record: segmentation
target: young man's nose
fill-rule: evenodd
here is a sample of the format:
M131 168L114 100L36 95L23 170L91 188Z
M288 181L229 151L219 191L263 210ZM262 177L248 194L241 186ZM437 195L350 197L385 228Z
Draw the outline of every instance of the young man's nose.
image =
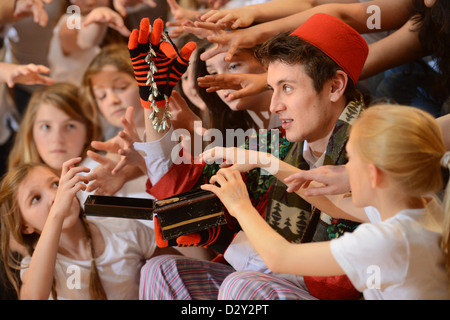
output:
M286 109L286 108L282 100L278 98L274 93L271 100L270 108L270 112L273 113L277 113Z

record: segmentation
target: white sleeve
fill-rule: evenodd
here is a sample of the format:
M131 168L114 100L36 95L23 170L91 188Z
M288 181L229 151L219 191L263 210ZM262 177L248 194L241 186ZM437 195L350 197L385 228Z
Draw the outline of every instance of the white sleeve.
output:
M172 151L175 147L177 145L177 141L172 141L171 136L172 138L173 127L171 127L165 135L159 140L148 142L134 142L134 148L138 151L145 153L144 157L147 169L147 174L152 184L155 185L168 171L173 163L171 158Z
M353 233L346 233L342 236L336 239L331 241L330 246L333 256L344 271L356 289L362 292L370 286L373 275L375 269L379 270L381 278L379 283L382 290L388 286L402 281L406 274L408 266L408 247L402 233L389 226L374 225L369 223L361 224Z

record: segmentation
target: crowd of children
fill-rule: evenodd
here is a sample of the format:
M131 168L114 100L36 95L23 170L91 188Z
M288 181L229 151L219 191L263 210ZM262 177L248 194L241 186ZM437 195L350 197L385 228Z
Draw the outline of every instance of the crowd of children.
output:
M0 31L3 39L0 66L0 151L1 155L0 214L1 299L196 300L237 299L255 300L370 299L450 299L450 189L448 185L450 162L450 2L443 0L294 0L189 2L184 0L4 0L0 5ZM227 223L166 240L157 215L153 221L86 216L83 205L90 194L159 200L196 189L214 193L223 204Z

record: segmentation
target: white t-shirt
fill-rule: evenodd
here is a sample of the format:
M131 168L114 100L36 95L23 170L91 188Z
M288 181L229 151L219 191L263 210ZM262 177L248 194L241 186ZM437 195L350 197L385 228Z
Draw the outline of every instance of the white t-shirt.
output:
M363 292L365 299L450 299L449 284L445 268L445 255L440 246L442 234L442 223L443 211L436 199L432 198L424 209L412 209L400 211L393 217L377 223L366 223L361 225L352 233L346 233L337 239L331 241L330 247L333 255L356 289ZM381 220L374 213L374 207L367 209L369 219Z
M153 229L147 227L143 224L131 219L102 218L89 222L95 224L100 230L105 242L105 251L95 260L103 286L109 300L138 300L140 270L146 259L150 258L156 247ZM91 262L87 261L74 260L58 253L55 268L56 290L59 299L82 300L89 300L89 281ZM28 265L31 259L27 257L21 262L24 266Z

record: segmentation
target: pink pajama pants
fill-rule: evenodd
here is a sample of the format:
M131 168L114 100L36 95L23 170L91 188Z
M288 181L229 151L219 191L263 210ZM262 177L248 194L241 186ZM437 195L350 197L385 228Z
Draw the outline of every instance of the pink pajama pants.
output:
M152 258L141 269L140 287L139 298L147 300L265 300L310 300L315 298L310 295L306 287L293 283L276 275L250 271L236 271L230 266L218 263L193 259L180 256L170 256L166 255Z

